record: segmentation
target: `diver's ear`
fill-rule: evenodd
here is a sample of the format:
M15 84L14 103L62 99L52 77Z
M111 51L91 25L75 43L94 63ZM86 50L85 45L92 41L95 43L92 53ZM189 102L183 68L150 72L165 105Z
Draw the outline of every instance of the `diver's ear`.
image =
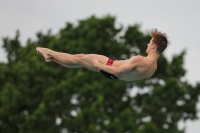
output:
M158 47L157 46L154 42L152 45L153 50L154 49Z

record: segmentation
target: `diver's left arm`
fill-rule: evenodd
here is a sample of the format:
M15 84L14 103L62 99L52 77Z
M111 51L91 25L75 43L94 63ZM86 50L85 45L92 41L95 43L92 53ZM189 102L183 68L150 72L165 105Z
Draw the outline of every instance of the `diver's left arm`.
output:
M128 62L118 67L113 66L109 66L101 63L96 59L93 59L92 61L94 66L98 68L100 70L102 70L107 72L116 76L120 74L131 70L135 68L136 66L137 68L138 62L139 61L137 57L136 57L134 58L133 58Z
M118 73L118 69L117 71L118 67L113 66L109 66L101 63L96 59L95 58L92 60L93 64L93 65L95 68L96 66L99 71L102 70L111 74L116 75Z

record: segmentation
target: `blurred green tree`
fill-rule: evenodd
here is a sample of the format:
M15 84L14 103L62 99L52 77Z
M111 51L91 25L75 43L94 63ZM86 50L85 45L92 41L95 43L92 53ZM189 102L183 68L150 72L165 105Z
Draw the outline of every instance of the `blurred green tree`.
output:
M92 16L84 20L79 21L77 25L69 23L56 34L54 35L49 31L45 34L41 32L36 34L37 38L35 41L28 39L26 45L22 46L19 40L19 31L17 31L15 39L10 39L9 37L3 38L3 47L7 53L8 63L0 63L0 132L5 133L66 133L134 133L167 133L171 132L176 133L182 133L185 131L177 127L180 120L197 119L197 111L196 107L200 90L200 84L193 85L183 80L186 72L183 66L184 62L185 50L178 55L174 55L171 61L167 60L163 54L158 61L158 69L152 78L145 80L130 82L126 82L107 79L100 74L92 72L83 68L77 69L67 69L54 63L45 63L44 59L37 55L35 49L38 46L50 48L57 51L66 52L73 54L80 53L93 53L102 54L108 56L112 54L121 60L138 54L145 55L146 46L151 38L148 34L141 31L138 24L131 26L125 29L121 26L117 28L114 16L107 16L100 18Z

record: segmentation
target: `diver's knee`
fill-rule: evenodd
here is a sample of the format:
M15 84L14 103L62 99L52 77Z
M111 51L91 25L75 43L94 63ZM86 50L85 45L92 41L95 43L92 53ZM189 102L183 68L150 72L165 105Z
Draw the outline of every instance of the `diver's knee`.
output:
M74 57L75 55L75 59L78 63L82 64L84 62L84 58L85 54L75 54Z
M76 57L80 58L85 56L85 54L75 54L75 58Z

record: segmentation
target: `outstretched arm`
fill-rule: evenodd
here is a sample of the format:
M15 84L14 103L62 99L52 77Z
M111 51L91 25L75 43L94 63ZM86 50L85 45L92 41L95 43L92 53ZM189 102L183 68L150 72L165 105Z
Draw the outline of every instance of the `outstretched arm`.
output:
M101 63L96 59L94 58L92 61L94 66L98 68L100 70L102 70L114 75L116 75L116 76L121 74L125 72L127 72L133 69L139 65L137 64L141 61L139 57L135 56L136 57L133 57L130 59L131 60L122 65L118 67L113 66L109 66Z

